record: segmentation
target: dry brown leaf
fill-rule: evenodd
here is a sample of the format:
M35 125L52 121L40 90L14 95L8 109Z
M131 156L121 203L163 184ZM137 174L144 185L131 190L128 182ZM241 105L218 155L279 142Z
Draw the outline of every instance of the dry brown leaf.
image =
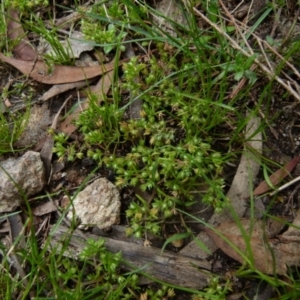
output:
M88 101L87 101L80 106L79 106L61 123L58 129L67 134L71 134L72 133L76 130L76 126L72 123L79 118L80 113L88 108ZM105 74L93 88L91 91L92 92L98 96L98 100L99 104L102 100L103 102L104 97L110 89L113 78L113 74L114 72L112 69L111 71Z
M274 247L274 254L277 260L275 265L279 265L282 266L281 272L282 273L278 272L276 273L284 275L287 271L287 267L296 266L300 266L300 240L292 241L286 240L280 236L278 237L279 241L276 245L272 246Z
M290 174L290 173L296 166L300 160L300 156L297 156L286 164L286 165L278 170L269 177L270 182L275 186L276 185L281 182L284 178ZM260 195L270 190L271 188L266 181L264 181L254 190L253 195L256 196Z
M260 119L256 117L252 117L248 122L246 130L246 138L251 136L251 140L248 141L243 154L237 170L232 183L228 192L226 196L230 199L231 207L241 219L244 215L250 194L250 182L253 182L259 171L260 167L260 163L259 156L253 153L262 153L262 133L258 130L260 125ZM231 221L232 219L232 214L230 209L224 209L221 214L215 213L211 218L209 222L214 225L217 225L221 223Z
M32 61L36 59L38 54L36 50L34 48L30 43L20 23L17 10L11 9L8 12L7 37L11 40L19 40L19 43L14 47L13 52L15 56L24 61Z
M84 111L87 107L87 103L82 103L82 105L78 106L71 114L66 117L64 121L60 123L59 130L67 134L69 134L73 133L76 129L77 128L73 122L78 119L79 116L82 111Z
M29 62L16 59L11 57L7 57L0 52L0 59L4 62L8 63L16 68L25 75L29 76L35 80L42 83L49 84L59 84L68 83L87 80L106 73L114 69L115 67L115 63L110 63L100 66L82 67L66 66L54 65L50 73L49 73L49 68L44 62L40 61L36 61ZM124 61L124 60L118 63L120 66Z
M32 209L32 213L36 216L42 216L46 214L48 214L52 212L57 211L57 208L58 202L55 203L51 201L44 203Z
M283 234L274 238L270 238L270 232L265 227L263 221L259 220L242 219L241 224L249 238L253 257L254 268L264 273L271 274L276 273L283 276L287 271L287 267L300 265L300 237L298 231L296 236L292 236ZM206 233L211 237L220 249L228 255L241 263L244 263L244 258L218 234L219 233L226 237L238 249L248 257L250 256L244 237L239 226L234 222L228 222L216 227L217 233L207 228Z
M16 253L13 253L12 249L15 247L19 247L21 249L25 249L26 247L26 243L25 239L23 222L20 214L13 214L7 217L10 224L10 235L11 245L14 245L14 247L9 249L8 253L7 251L7 256L11 258L12 262L13 265L25 285L29 285L27 278L27 276L21 263L23 261L21 255ZM30 297L35 297L34 292L30 293Z
M72 89L79 89L83 87L84 87L90 83L90 81L86 80L84 81L80 81L72 83L68 83L64 84L54 85L46 92L44 94L41 98L42 101L45 101L55 96Z
M109 72L108 72L99 80L97 84L90 89L90 93L91 92L98 97L98 103L102 102L110 89L112 84L113 78L113 74L114 74L113 70Z

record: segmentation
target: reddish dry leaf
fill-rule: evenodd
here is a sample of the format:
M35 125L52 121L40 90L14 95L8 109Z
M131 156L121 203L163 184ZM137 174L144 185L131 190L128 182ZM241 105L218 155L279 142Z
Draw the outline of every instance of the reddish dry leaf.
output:
M5 62L13 66L25 75L27 75L39 82L47 84L59 84L68 83L87 80L103 74L112 70L115 68L115 63L109 63L101 66L81 67L66 66L54 65L50 73L49 73L49 68L46 64L41 61L36 61L29 62L20 60L10 57L4 56L0 51L0 59ZM120 61L118 65L121 65L125 60Z
M269 230L264 230L265 226L263 222L257 220L254 222L248 219L242 219L241 223L250 240L251 249L253 257L253 263L255 268L263 273L272 274L276 273L283 276L287 271L287 267L300 265L300 242L299 233L295 236L287 236L284 234L273 239L269 238ZM239 227L235 222L228 222L216 227L216 230L228 239L232 244L249 258L250 256L247 245ZM243 264L244 259L237 251L215 232L207 228L206 232L214 241L219 248L228 255Z
M37 52L34 48L30 43L20 23L17 10L11 9L8 12L7 37L11 40L19 40L19 43L14 47L13 52L15 56L24 61L32 61L36 59L38 54L37 53Z
M300 160L300 156L297 156L285 165L285 166L278 170L269 177L270 182L275 186L276 185L282 181L285 177L289 175L292 170L293 170ZM254 190L253 195L256 196L260 195L270 190L271 189L267 182L265 181L264 181Z

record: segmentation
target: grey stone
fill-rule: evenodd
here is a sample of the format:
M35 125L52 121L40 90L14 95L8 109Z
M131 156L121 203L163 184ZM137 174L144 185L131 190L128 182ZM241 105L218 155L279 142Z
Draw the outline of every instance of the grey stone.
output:
M78 227L81 229L86 229L92 226L96 226L101 229L107 228L120 222L120 206L121 208L120 195L118 189L110 182L106 178L101 178L96 180L77 195L73 201L73 205L67 215L68 220L73 220L73 209L75 212L76 218L80 221L81 225Z
M40 192L46 183L44 167L38 152L29 151L19 158L10 158L0 163L0 212L9 212L13 211L21 204L24 199L24 196L30 196Z
M30 117L28 120L24 120L23 124L24 128L22 135L19 138L14 144L15 147L21 148L36 144L47 135L47 129L52 122L54 115L50 113L50 111L48 107L48 103L44 103L43 105L33 105L30 110Z

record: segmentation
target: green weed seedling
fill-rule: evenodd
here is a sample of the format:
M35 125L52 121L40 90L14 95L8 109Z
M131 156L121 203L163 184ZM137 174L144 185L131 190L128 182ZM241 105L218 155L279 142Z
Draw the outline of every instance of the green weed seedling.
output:
M125 51L125 47L122 43L128 34L127 32L130 28L130 24L140 21L141 13L137 21L135 21L136 12L136 8L129 6L124 6L122 1L114 1L112 2L104 1L95 4L88 9L81 21L81 29L87 40L92 41L98 46L102 47L105 54L111 53L110 52L118 47L121 51Z

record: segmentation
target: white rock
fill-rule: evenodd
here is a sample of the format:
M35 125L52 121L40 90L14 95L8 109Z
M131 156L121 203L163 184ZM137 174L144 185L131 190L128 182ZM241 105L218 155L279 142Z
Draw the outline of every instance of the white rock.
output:
M101 178L96 180L77 195L73 201L73 205L67 215L68 220L73 220L73 208L75 211L76 216L81 223L79 227L81 229L86 229L91 226L96 226L101 229L109 227L115 224L119 224L120 220L120 206L121 208L120 195L118 189L110 182L106 178Z
M0 163L0 213L14 211L21 203L24 199L24 195L29 196L33 195L41 191L46 182L45 177L45 170L39 153L31 151L27 151L21 158L10 158Z

